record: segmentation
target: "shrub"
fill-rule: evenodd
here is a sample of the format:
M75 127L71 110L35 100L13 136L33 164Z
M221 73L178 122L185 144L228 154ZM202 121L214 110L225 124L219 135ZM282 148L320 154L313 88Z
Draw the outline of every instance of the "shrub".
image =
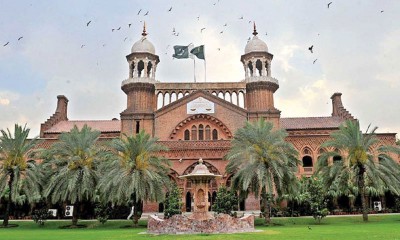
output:
M173 216L174 215L181 214L182 203L181 198L181 192L179 188L178 188L176 184L174 184L174 186L173 184L169 193L168 191L164 204L165 204L164 211L164 218L168 218L167 219Z
M95 210L95 215L98 221L103 224L107 222L107 221L110 217L112 214L112 208L106 205L98 204L97 203Z
M223 186L218 189L217 196L215 202L212 207L213 211L217 213L224 213L233 216L232 212L238 204L238 199L236 195L233 191L229 191L225 186Z
M35 223L37 223L41 226L43 226L45 222L50 215L49 210L47 208L43 208L41 209L37 209L33 211L32 218L33 219Z

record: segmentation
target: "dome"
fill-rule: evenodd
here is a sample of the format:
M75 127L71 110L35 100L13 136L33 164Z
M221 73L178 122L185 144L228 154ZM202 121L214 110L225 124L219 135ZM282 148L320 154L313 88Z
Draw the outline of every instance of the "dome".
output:
M132 48L131 49L131 53L150 53L155 55L155 48L153 44L148 40L147 37L146 26L144 22L143 28L142 37L140 40L133 44Z
M248 42L245 48L245 54L252 52L268 52L268 48L266 43L257 37L257 35L254 35L252 39Z
M133 44L132 48L131 49L131 53L144 53L142 52L150 53L155 55L155 48L153 44L148 40L146 36L143 36L140 40Z

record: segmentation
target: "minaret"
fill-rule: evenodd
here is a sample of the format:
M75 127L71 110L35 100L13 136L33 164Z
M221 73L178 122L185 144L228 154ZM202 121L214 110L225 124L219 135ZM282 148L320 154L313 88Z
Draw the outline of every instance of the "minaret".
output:
M271 63L274 56L268 52L268 48L266 43L258 38L258 33L254 22L253 39L249 40L245 48L245 54L240 57L245 71L246 93L246 107L248 111L248 118L250 121L259 119L261 117L273 123L275 127L279 127L280 111L274 107L274 97L273 95L279 87L278 80L271 76Z
M128 135L134 135L143 129L153 137L154 112L156 108L155 87L154 83L156 82L155 77L156 69L159 62L159 56L155 54L155 50L154 46L147 38L146 26L145 23L143 27L142 38L132 45L131 54L126 56L129 66L129 74L128 79L124 80L122 83L121 89L127 94L127 108L120 114L121 118L121 133L124 133Z

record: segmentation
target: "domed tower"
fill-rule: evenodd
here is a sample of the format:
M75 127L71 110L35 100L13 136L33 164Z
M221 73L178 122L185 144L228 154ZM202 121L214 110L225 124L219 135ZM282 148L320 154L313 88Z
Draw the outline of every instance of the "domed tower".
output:
M245 71L246 93L246 105L248 112L248 116L249 120L256 120L262 117L267 120L273 122L275 127L279 127L280 111L274 107L274 93L279 87L278 80L272 77L271 76L271 64L273 55L268 52L268 48L265 42L258 38L255 23L254 24L253 38L249 40L245 48L245 54L240 57Z
M139 133L140 130L144 129L148 134L153 135L154 112L156 108L155 89L155 76L157 65L159 62L159 56L155 54L155 50L154 46L147 38L146 28L144 24L142 38L134 44L131 49L131 54L126 56L129 66L129 77L125 80L122 83L121 89L127 94L127 108L120 114L121 118L121 133L124 133L128 135Z

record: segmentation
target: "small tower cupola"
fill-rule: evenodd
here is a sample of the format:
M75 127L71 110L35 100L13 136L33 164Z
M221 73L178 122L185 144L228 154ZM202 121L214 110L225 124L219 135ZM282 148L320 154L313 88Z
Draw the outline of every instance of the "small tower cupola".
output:
M261 118L263 118L274 123L274 126L279 127L280 111L274 107L274 97L273 95L279 87L278 80L271 76L271 63L273 55L268 52L268 48L265 42L258 38L258 33L254 22L253 38L249 40L245 47L245 53L240 57L245 71L245 77L244 81L246 84L246 100L249 120L255 120Z
M148 134L153 135L154 111L156 109L155 94L155 76L157 65L159 62L159 56L155 54L155 49L153 44L147 39L146 25L144 25L141 39L133 44L130 54L126 56L129 66L129 77L122 82L121 88L127 96L127 108L120 114L121 118L121 133L129 135L136 134L143 130L147 132Z
M259 81L261 80L274 82L278 84L277 80L271 77L271 63L273 55L268 52L268 47L265 42L258 38L258 33L254 22L253 29L253 37L247 43L245 47L244 53L241 57L241 61L243 65L245 72L245 81Z
M131 54L126 56L129 66L129 75L128 79L124 80L122 84L123 85L133 82L155 82L155 76L158 62L160 62L159 57L155 52L155 48L153 44L148 40L147 35L145 22L143 28L142 36L140 40L134 43L131 49Z

